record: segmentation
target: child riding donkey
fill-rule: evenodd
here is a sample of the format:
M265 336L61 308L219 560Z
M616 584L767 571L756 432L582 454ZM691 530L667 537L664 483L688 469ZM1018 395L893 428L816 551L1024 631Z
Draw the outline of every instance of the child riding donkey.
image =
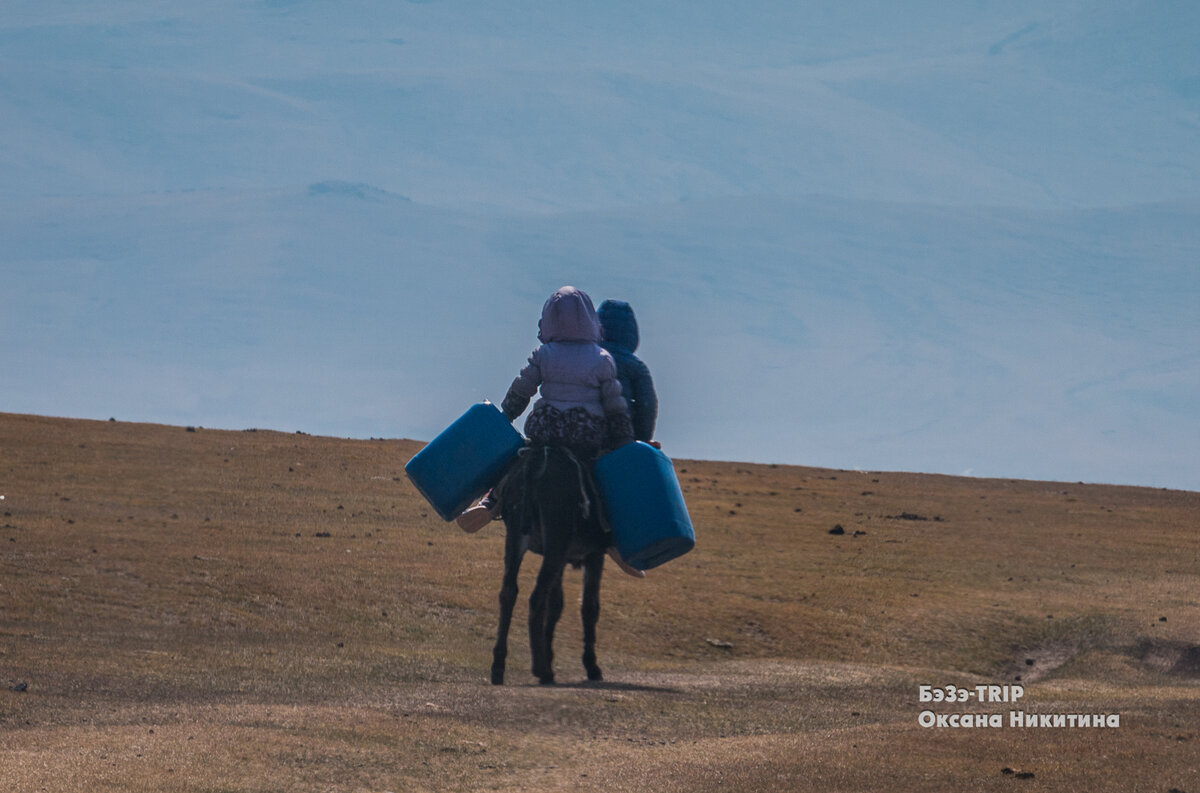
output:
M587 467L604 451L627 444L635 439L635 426L622 387L614 354L601 347L602 335L601 322L587 293L566 285L555 292L544 304L538 332L539 345L512 383L500 407L510 422L520 416L540 389L540 396L525 423L525 434L532 444L565 447ZM644 363L631 381L630 392L638 409L638 437L650 440L658 404ZM465 532L477 531L497 516L504 483L479 503L459 516L457 523ZM638 361L631 353L637 342L636 324L627 305L608 301L604 307L623 327L615 354ZM611 547L609 553L628 574L643 578L645 573L627 566ZM632 340L628 331L632 321Z

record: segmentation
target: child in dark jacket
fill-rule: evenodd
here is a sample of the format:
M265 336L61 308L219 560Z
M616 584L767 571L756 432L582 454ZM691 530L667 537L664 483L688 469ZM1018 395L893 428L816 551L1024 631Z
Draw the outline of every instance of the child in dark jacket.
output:
M603 330L603 340L600 346L609 352L616 362L618 378L622 387L622 393L629 407L635 439L652 444L658 409L658 401L649 368L634 353L640 341L636 318L631 307L627 302L618 300L605 300L598 309L598 316Z

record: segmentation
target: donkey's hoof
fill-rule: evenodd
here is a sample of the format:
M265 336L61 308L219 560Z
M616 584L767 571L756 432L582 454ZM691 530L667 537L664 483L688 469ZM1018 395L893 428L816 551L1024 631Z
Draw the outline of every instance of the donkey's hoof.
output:
M539 685L547 686L551 686L556 685L555 676L552 673L547 675L539 676Z
M505 675L505 671L503 667L499 668L493 667L491 671L491 683L494 685L503 685Z
M587 670L587 677L589 681L597 682L603 680L603 675L601 669L598 667L592 667Z

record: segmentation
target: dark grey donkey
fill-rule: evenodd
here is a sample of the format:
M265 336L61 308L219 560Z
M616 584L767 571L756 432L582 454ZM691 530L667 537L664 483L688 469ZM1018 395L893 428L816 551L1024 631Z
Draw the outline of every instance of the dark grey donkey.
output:
M496 491L506 528L504 579L499 596L499 623L491 671L492 684L503 685L506 665L508 635L518 591L518 573L526 550L541 554L543 559L529 603L529 630L533 675L544 685L554 684L552 644L555 628L564 608L563 575L567 563L583 570L582 616L584 645L582 660L589 680L596 681L603 679L595 654L596 626L599 615L599 592L606 547L611 544L600 519L600 505L591 474L591 466L563 446L526 446Z

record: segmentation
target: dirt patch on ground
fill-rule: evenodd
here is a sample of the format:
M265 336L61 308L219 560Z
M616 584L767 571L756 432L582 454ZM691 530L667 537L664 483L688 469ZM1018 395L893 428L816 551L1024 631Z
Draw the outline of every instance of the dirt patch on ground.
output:
M1138 654L1142 662L1148 667L1154 670L1184 677L1200 678L1200 644L1175 641L1147 640L1138 649Z
M1042 679L1073 659L1080 653L1079 646L1070 642L1052 641L1030 648L1020 650L1014 654L1008 673L1012 681L1027 684Z

